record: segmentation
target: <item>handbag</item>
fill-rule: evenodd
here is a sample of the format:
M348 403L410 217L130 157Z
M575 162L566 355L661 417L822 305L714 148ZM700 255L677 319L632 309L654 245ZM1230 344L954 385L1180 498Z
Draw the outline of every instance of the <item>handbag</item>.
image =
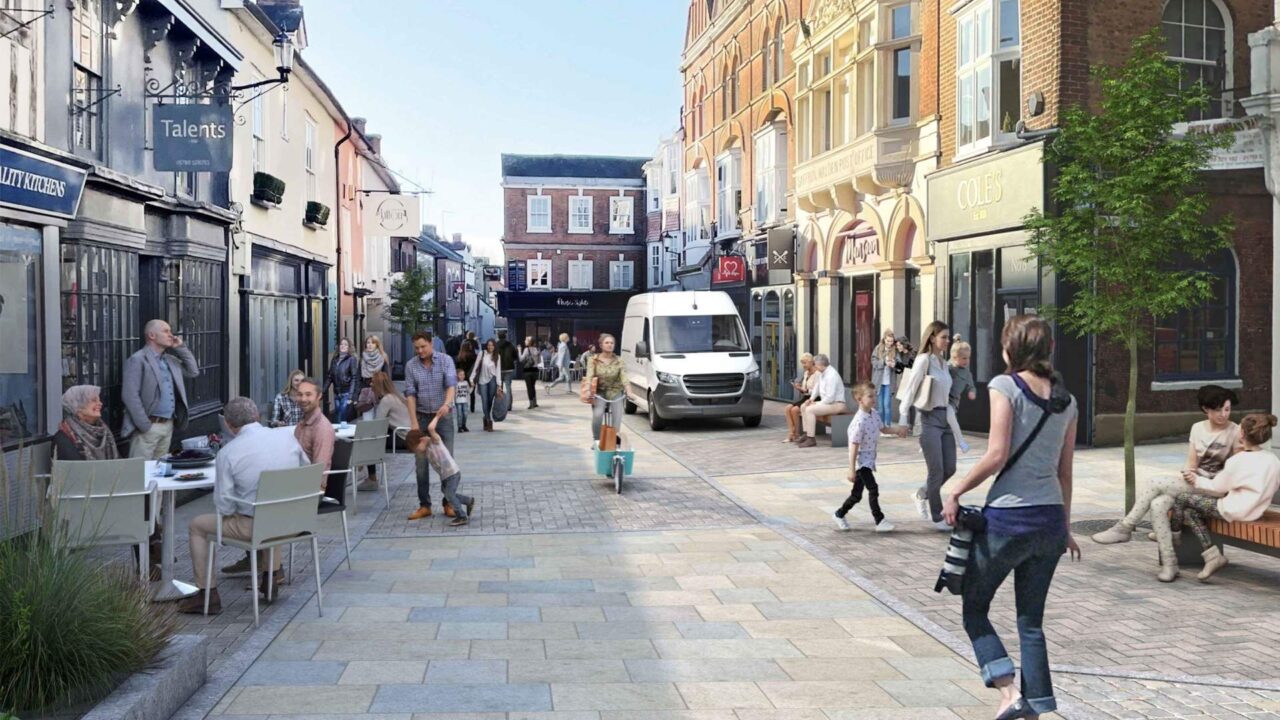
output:
M911 405L921 411L933 410L931 399L934 381L931 375L926 374L920 384Z
M511 405L511 393L504 393L499 397L495 397L490 415L493 422L501 422L505 420Z
M363 414L373 409L376 405L376 398L373 390L369 387L365 387L361 389L356 402L356 409L358 414Z

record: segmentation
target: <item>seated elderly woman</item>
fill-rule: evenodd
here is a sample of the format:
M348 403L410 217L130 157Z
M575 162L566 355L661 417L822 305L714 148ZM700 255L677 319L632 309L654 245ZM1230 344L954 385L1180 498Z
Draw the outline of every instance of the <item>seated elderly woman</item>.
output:
M100 388L92 385L77 385L65 391L62 399L64 418L53 438L55 458L60 461L87 461L120 459L115 436L103 420ZM159 560L162 556L161 543L162 528L158 522L156 528L150 539L150 556L154 561L151 570L152 580L159 580ZM138 550L134 547L135 562L140 562Z
M783 443L795 443L800 439L801 429L801 413L804 403L808 400L819 377L813 362L813 354L805 352L799 359L802 371L802 376L790 384L799 394L798 398L784 409L788 427L788 434Z

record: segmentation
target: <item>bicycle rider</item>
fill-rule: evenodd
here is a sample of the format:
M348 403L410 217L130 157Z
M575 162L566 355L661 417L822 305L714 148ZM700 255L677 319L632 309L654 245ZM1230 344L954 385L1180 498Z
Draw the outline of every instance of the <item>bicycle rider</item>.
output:
M601 335L597 344L599 352L592 356L587 365L585 377L583 381L585 387L592 388L592 379L596 380L595 388L589 390L592 409L592 429L593 441L598 443L606 412L609 416L609 427L620 429L620 406L625 399L627 380L622 359L615 354L616 340L611 334L606 333Z

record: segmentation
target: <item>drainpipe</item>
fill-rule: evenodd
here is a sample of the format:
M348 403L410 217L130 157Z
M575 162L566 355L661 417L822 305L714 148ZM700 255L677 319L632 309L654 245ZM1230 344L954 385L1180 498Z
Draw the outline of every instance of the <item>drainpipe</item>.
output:
M334 145L335 191L335 226L336 248L337 278L337 310L340 321L341 317L341 299L344 295L343 278L343 242L341 216L343 199L341 186L340 157L340 149L342 145L349 141L354 131L353 124L348 120L346 134ZM353 315L355 312L355 300L353 297ZM333 342L337 343L339 339L334 337ZM342 330L339 326L339 336Z

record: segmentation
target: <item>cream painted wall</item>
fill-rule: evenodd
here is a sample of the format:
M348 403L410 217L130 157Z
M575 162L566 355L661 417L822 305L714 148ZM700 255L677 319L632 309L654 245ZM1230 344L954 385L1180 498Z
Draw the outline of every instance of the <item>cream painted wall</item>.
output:
M0 40L0 109L0 129L39 141L43 141L44 115L44 75L42 64L44 21L38 20L21 30L16 29L20 24L29 22L40 9L36 0L16 0L5 5L26 12L9 12L0 8L0 32L12 33Z
M335 135L335 119L321 100L321 93L296 63L287 88L273 87L260 97L263 105L263 131L266 149L262 170L282 179L287 184L280 208L267 209L252 204L250 199L253 189L253 103L247 103L237 115L245 121L236 128L234 165L230 180L232 201L244 205L244 229L249 233L274 239L335 262L337 218L333 148L338 139ZM231 22L230 41L245 54L245 59L235 78L235 84L242 85L277 76L274 51L266 30L244 10L237 10ZM313 230L303 225L306 203L310 198L326 204L331 212L328 227ZM309 198L305 157L307 116L314 120L315 197Z

